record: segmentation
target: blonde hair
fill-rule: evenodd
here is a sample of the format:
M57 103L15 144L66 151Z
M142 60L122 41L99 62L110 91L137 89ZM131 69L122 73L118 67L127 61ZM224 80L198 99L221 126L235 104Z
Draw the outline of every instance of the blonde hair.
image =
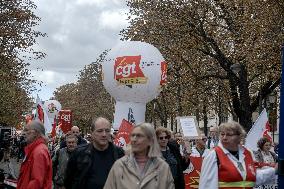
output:
M138 128L138 126L150 141L150 144L148 152L148 156L149 158L156 157L161 157L161 153L159 144L158 143L157 138L156 136L154 127L149 123L142 123L137 125L133 128ZM131 152L131 147L130 150Z

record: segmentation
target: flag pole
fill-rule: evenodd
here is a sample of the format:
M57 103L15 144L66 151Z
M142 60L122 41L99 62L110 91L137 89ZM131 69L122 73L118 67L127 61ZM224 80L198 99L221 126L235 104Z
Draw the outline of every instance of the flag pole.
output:
M278 188L284 188L284 126L284 88L283 84L284 86L284 44L282 44L281 51L282 72L281 75L280 94L280 113L279 132L279 169L278 171L279 175L278 180L279 183Z

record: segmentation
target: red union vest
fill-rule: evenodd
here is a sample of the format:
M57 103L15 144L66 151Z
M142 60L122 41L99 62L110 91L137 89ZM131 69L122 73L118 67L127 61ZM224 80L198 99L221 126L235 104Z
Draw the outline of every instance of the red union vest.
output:
M256 177L255 172L256 174L256 168L255 168L253 159L251 154L248 150L244 148L244 154L245 158L244 159L246 167L246 171L247 173L246 178L244 181L241 175L237 169L231 161L219 146L218 146L216 147L215 148L216 154L219 160L218 179L219 177L219 188L234 189L252 189L255 183Z
M202 162L203 158L201 157L197 157L189 156L190 162L191 162L193 166L193 170L189 173L185 173L184 175L185 183L185 189L198 189L199 185L200 172L201 170Z

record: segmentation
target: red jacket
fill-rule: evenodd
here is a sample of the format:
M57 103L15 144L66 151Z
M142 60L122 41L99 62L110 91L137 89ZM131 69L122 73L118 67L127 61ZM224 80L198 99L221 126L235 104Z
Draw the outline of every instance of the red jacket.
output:
M48 149L43 138L39 138L27 146L25 148L25 158L22 163L21 166L19 178L17 185L17 189L51 189L52 187L52 163Z

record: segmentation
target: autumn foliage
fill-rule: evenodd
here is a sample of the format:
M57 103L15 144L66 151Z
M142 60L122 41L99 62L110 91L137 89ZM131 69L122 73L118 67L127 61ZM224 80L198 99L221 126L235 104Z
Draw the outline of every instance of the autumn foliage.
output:
M35 4L29 0L2 0L0 4L0 79L0 123L5 125L16 126L21 121L23 113L31 106L31 102L29 95L33 89L33 84L35 81L31 79L29 71L27 67L33 59L38 59L43 58L45 54L34 50L33 46L36 42L36 38L45 36L45 34L35 30L35 28L40 20L33 12L36 8Z
M160 106L160 110L156 109L158 117L163 119L178 115L205 115L208 110L213 109L220 113L231 112L236 119L248 130L252 124L252 112L257 111L260 102L270 93L279 86L281 65L280 58L280 46L284 38L284 28L283 1L249 0L198 0L194 1L188 0L145 0L141 1L135 0L128 0L130 26L121 32L123 39L144 41L150 43L159 48L169 65L169 83L156 103ZM234 72L233 65L238 65L240 71ZM169 99L175 99L174 103L167 103Z

